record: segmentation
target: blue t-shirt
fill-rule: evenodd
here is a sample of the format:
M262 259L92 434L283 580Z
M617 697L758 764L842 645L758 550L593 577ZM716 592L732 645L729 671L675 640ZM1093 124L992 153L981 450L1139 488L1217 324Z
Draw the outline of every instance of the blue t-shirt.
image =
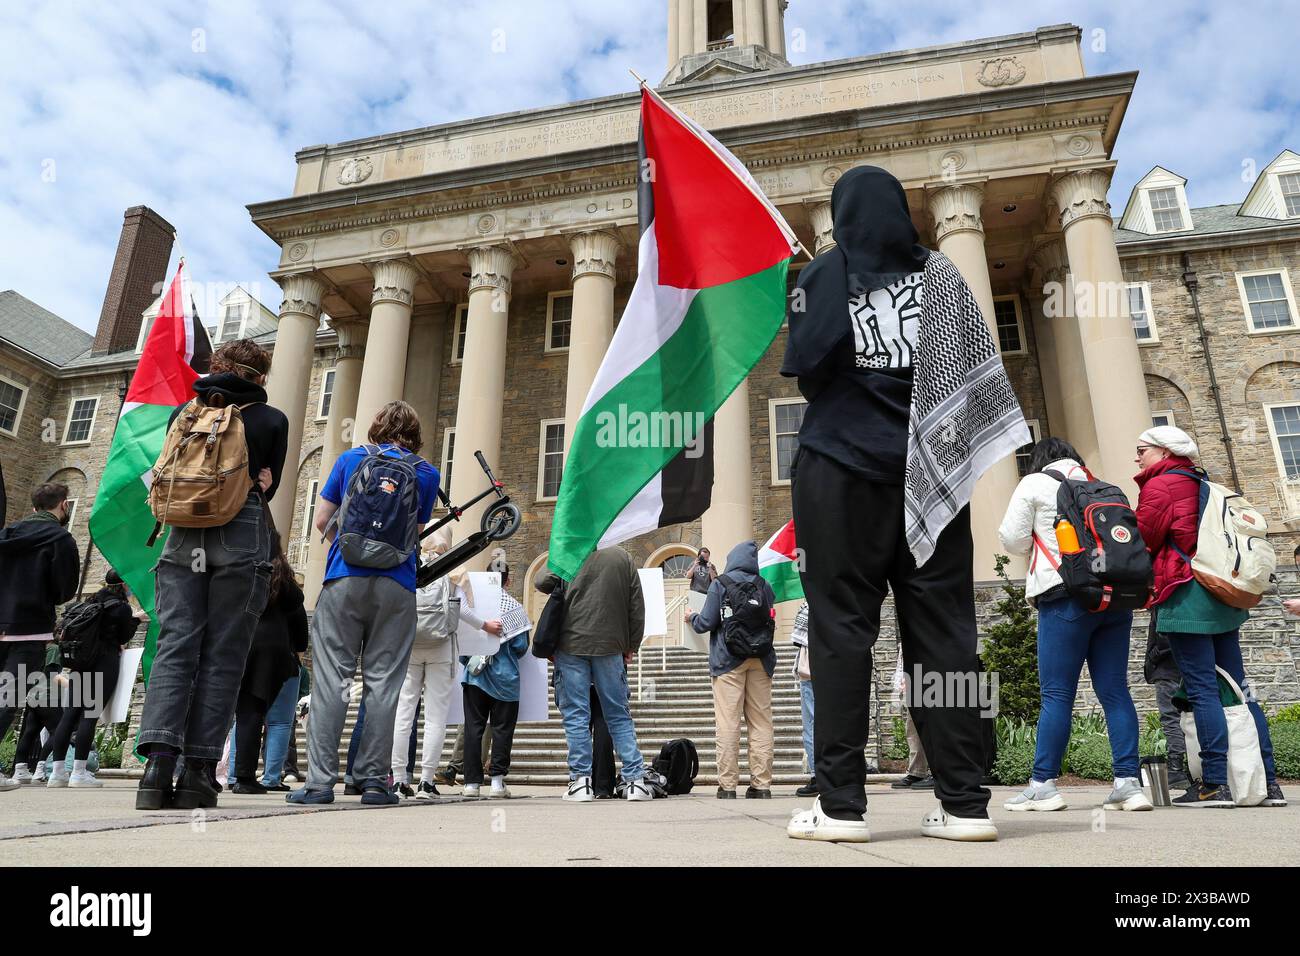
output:
M330 545L324 582L351 576L389 576L412 592L416 590L418 548L402 565L388 569L352 567L342 557L336 536ZM319 493L320 498L337 506L341 502L353 473L368 453L359 445L342 454L336 462L324 487ZM419 504L417 508L421 527L430 520L437 498L440 477L436 468L421 459L417 469ZM387 444L379 446L388 457L400 458L402 453L395 445Z

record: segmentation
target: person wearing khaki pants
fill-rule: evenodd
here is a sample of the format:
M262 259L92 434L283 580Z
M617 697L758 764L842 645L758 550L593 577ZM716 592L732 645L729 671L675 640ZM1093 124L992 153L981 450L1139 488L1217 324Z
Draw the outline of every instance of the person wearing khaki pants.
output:
M723 621L735 614L754 614L758 620L766 616L769 637L774 626L771 622L775 596L769 583L758 574L756 542L749 540L736 545L728 555L725 571L710 584L704 606L698 614L686 613L686 621L698 633L710 633L709 663L714 696L719 787L716 796L721 799L735 799L739 776L739 747L742 714L748 731L750 783L745 795L747 799L770 798L774 741L771 698L772 679L776 664L776 652L769 638L758 656L736 656L722 637ZM750 609L734 606L740 593L750 593Z

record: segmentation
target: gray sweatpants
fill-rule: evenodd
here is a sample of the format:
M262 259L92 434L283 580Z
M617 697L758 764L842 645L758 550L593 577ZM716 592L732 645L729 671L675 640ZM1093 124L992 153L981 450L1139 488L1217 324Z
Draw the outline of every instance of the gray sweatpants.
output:
M1181 682L1172 680L1157 680L1153 682L1155 688L1157 705L1161 724L1165 734L1170 754L1185 754L1186 750L1185 738L1181 726L1181 713L1172 703L1173 696L1179 688Z
M338 777L339 745L357 664L360 657L366 718L353 767L354 779L361 783L374 779L384 782L390 772L395 716L415 636L416 615L415 594L388 576L340 578L324 584L312 620L313 681L308 746L307 789L332 789Z

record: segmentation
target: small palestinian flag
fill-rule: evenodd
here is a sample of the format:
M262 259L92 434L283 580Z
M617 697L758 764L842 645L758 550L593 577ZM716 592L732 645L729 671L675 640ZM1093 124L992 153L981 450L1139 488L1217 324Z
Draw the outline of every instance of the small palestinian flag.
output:
M152 470L163 445L171 411L194 396L193 382L207 372L213 346L194 306L183 259L175 277L162 300L126 395L88 523L93 543L125 581L150 617L142 663L146 684L156 649L158 626L154 608L154 576L151 570L161 553L165 530L152 548L146 545L156 522L147 500Z
M767 350L785 320L787 263L798 244L791 229L739 161L706 131L642 86L639 197L640 234L637 282L574 428L552 526L548 566L562 578L571 580L590 552L665 526L697 520L710 505L713 475L712 418Z
M804 596L800 575L801 553L797 551L794 523L792 519L771 537L760 549L758 555L759 574L773 587L776 602L803 600Z

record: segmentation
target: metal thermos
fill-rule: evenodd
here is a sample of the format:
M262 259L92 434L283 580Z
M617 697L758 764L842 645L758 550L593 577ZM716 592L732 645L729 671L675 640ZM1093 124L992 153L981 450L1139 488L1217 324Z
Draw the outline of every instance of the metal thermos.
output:
M1169 787L1168 764L1166 757L1162 756L1150 756L1141 758L1140 767L1141 781L1147 792L1152 805L1158 807L1168 807L1172 805Z

